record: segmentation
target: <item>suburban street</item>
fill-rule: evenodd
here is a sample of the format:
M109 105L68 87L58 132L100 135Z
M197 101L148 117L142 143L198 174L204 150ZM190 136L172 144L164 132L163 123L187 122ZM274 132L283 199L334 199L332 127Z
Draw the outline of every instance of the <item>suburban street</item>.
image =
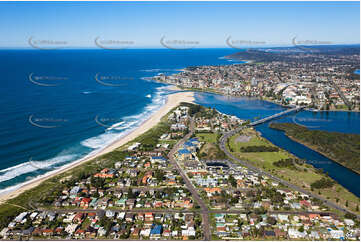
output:
M352 110L352 105L346 97L343 92L340 88L335 82L335 81L330 78L329 80L330 82L338 93L341 98L346 106L350 109L348 110Z
M246 167L251 170L260 174L263 175L267 176L276 181L290 188L306 194L314 198L318 199L322 201L327 205L333 208L346 213L350 213L354 214L358 217L360 216L359 215L353 212L343 208L332 202L322 197L312 193L302 188L288 182L267 172L260 169L246 162L241 160L233 155L229 151L226 147L226 143L229 138L239 132L246 127L243 126L239 128L224 134L220 139L220 143L219 145L221 149L225 152L228 157L237 162L241 165ZM233 167L237 167L239 165L232 163L230 160L230 164L233 164Z
M104 213L109 210L115 212L122 213L121 212L134 214L145 213L163 214L168 213L199 213L199 210L171 209L123 209L119 208L105 209L82 209L38 209L38 211L50 213L66 214L67 213ZM316 214L328 215L333 214L329 212L317 211L268 211L267 214L299 214L297 215L313 214L318 213ZM205 213L210 214L222 213L229 214L244 214L250 211L242 210L214 209L210 209Z
M210 226L208 212L208 208L202 199L199 195L196 188L193 185L186 174L184 172L174 157L174 155L181 146L193 135L194 131L194 121L195 120L191 119L190 130L190 132L177 143L168 154L168 157L172 164L175 166L179 173L182 177L187 187L192 194L193 197L201 209L200 211L202 215L202 224L204 235L204 239L206 240L211 240Z

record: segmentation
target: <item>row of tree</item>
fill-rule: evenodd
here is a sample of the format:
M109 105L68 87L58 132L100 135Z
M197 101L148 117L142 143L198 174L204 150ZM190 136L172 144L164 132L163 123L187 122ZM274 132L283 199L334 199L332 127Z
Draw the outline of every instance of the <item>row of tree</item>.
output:
M242 147L240 148L241 152L278 152L280 148L272 146L258 145L260 146L250 146Z

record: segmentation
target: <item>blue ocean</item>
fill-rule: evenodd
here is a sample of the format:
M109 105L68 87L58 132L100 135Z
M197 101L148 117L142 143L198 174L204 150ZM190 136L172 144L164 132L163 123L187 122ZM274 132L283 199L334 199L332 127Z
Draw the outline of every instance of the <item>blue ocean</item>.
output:
M0 50L1 87L0 92L0 192L5 192L30 180L73 162L99 150L137 127L166 102L167 95L173 92L168 89L168 85L152 82L148 78L160 73L169 74L175 73L188 66L233 64L241 62L225 60L221 57L234 53L233 49L202 49L180 50L158 49L98 50ZM352 192L359 196L359 175L352 172L301 145L290 140L281 132L269 129L267 123L257 127L263 136L285 149L323 169L331 176ZM233 98L205 93L196 93L196 102L208 106L215 107L223 112L247 119L266 116L284 110L280 106L264 101L245 98ZM356 133L360 132L360 113L338 112L318 113L302 112L277 120L297 122L307 124L313 128Z
M91 152L95 152L138 126L162 105L165 103L167 94L171 93L166 85L148 81L146 77L151 77L160 73L172 74L188 66L197 65L226 64L237 63L225 60L220 57L236 52L231 49L223 49L177 50L161 49L105 50L101 49L83 50L47 50L25 49L23 50L0 50L1 87L0 92L0 191L9 188L82 158Z

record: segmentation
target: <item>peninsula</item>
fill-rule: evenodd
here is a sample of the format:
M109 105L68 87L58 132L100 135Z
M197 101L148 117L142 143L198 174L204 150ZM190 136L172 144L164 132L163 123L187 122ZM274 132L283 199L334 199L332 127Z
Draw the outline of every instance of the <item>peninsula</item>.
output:
M332 132L317 130L311 130L305 127L296 124L288 123L271 123L269 126L274 129L284 131L287 136L292 139L312 149L313 149L327 157L344 166L359 174L360 174L360 135L356 134L348 134L336 132Z

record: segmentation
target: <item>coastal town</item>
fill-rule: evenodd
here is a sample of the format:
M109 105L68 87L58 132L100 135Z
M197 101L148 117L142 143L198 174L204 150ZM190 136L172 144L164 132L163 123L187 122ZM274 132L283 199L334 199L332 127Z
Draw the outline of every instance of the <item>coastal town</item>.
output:
M218 93L223 95L252 97L270 101L287 106L303 106L313 110L360 110L360 88L359 75L354 73L359 67L359 48L345 50L341 48L333 51L323 51L322 48L316 49L293 49L253 49L227 56L225 58L235 62L243 61L245 63L215 66L196 66L188 67L178 73L168 76L161 74L152 78L157 81L176 85L182 88Z
M274 242L315 241L361 241L361 194L360 48L361 0L292 0L272 1L256 0L118 0L46 1L0 0L0 61L1 65L0 110L0 241L70 241L122 241L126 242L155 241L205 241Z
M274 178L244 166L227 156L219 146L221 136L240 127L247 129L247 122L234 116L223 114L216 110L189 103L182 103L164 116L159 124L139 137L107 155L98 158L76 172L62 174L55 178L49 187L39 192L39 197L30 199L23 209L18 205L19 212L1 221L0 238L6 240L27 240L60 239L73 240L81 239L160 240L324 240L360 240L359 218L351 212L337 212L315 196L288 187ZM276 148L268 148L268 152L280 152ZM248 140L244 138L237 141L245 144ZM258 149L266 149L262 146Z

